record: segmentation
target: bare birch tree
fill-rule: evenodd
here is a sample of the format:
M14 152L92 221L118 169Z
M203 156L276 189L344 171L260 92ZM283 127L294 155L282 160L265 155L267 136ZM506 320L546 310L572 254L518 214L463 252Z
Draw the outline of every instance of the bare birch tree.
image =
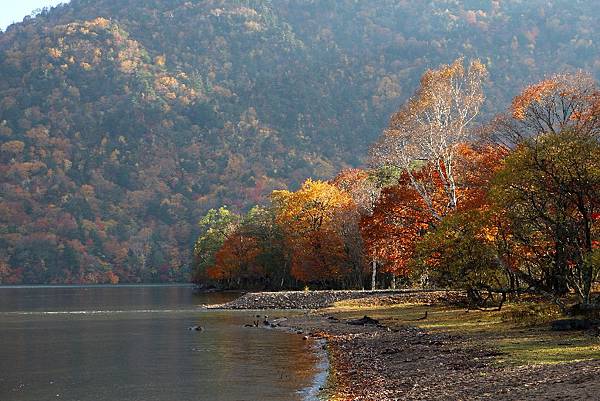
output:
M406 171L415 189L423 199L430 212L436 219L441 220L445 214L456 208L458 202L457 187L455 176L455 155L459 144L466 141L470 135L469 127L478 114L484 101L483 86L487 76L487 68L478 60L472 60L466 68L461 57L451 64L442 66L435 70L429 70L422 76L419 89L392 117L389 126L372 149L372 163L377 166L396 166ZM439 190L440 183L443 189L444 197L447 201L443 209L434 206L434 192ZM429 174L414 175L415 170L425 162L432 167Z

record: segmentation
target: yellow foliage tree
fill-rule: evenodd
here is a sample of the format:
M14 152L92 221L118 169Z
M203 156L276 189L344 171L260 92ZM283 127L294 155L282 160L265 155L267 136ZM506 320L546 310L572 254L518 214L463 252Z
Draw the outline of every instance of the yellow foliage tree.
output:
M285 190L272 192L272 201L275 208L277 222L283 229L292 256L292 274L296 279L306 282L314 282L341 279L348 271L348 261L344 246L344 242L338 226L339 218L343 213L356 209L354 202L349 194L331 184L321 181L308 179L297 192L292 192Z

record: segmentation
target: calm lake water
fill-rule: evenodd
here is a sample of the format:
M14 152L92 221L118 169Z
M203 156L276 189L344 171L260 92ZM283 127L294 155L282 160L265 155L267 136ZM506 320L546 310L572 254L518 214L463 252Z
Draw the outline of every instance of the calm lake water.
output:
M220 294L194 295L191 286L119 286L111 287L0 287L0 401L20 400L143 401L233 401L304 400L315 399L316 379L323 366L315 346L298 336L275 330L244 328L242 324L252 322L254 312L219 312L198 310L198 305L226 301L232 295ZM200 324L206 329L202 332L190 331L188 327ZM284 311L270 315L284 316Z

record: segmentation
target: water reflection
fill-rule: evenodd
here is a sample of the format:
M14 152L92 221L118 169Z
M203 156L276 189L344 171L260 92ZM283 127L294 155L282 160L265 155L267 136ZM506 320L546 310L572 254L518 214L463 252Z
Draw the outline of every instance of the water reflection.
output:
M269 330L242 328L243 324L253 321L253 312L203 312L194 310L195 306L205 303L223 302L228 295L216 294L197 296L187 287L81 287L75 288L0 289L0 400L7 400L160 400L288 400L301 399L298 390L309 385L315 372L316 357L300 337ZM48 311L58 312L79 311L106 311L92 314L76 313L43 314ZM186 328L198 324L206 328L203 332L190 331Z

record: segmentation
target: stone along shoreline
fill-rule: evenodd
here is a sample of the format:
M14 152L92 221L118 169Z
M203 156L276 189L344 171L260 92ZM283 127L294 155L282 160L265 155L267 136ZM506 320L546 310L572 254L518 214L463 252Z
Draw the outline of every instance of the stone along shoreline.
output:
M396 290L392 291L320 291L264 293L249 293L229 303L208 306L212 309L246 309L250 310L269 309L307 309L303 314L292 314L284 319L277 319L275 326L303 335L307 339L325 340L329 363L329 371L327 383L322 390L321 398L331 400L367 400L371 401L404 400L588 400L600 395L600 382L596 379L600 373L600 361L595 360L557 364L515 366L498 362L502 352L470 335L460 335L428 330L416 326L419 320L427 319L427 315L414 317L414 323L394 321L394 306L418 304L435 309L464 300L461 292ZM392 317L377 320L357 319L376 310L390 312ZM330 306L343 300L344 307ZM279 311L280 318L286 312Z
M420 303L441 302L455 302L463 297L463 293L458 291L417 290L413 289L406 290L339 290L305 291L259 292L247 293L232 301L222 304L204 305L209 309L248 310L277 309L303 309L308 310L324 308L332 305L337 302L358 299L378 299L393 300L393 302L416 302Z

